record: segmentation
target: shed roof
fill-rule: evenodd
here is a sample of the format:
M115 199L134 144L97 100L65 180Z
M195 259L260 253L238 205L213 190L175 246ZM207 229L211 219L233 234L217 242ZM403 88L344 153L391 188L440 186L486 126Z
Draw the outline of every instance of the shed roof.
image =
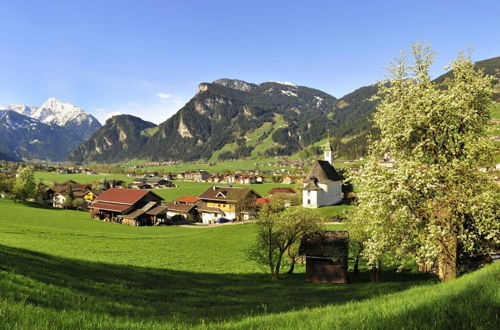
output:
M312 257L328 258L337 257L347 257L348 249L348 240L349 236L347 231L321 231L319 232L315 232L304 236L301 242L299 250L299 255L303 256Z
M153 201L148 203L140 209L134 210L136 211L129 213L131 214L124 215L124 218L133 219L135 219L144 214L151 209L158 203Z
M99 196L96 201L105 202L116 203L121 204L132 205L136 203L148 194L152 194L159 198L159 199L163 200L164 199L153 192L148 190L127 189L123 188L110 188Z

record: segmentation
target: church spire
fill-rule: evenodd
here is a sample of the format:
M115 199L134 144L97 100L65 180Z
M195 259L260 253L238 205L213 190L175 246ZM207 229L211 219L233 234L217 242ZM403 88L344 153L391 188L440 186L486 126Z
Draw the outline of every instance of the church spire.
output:
M333 166L333 149L331 145L330 131L328 129L328 136L326 144L323 146L324 156L324 160L327 161Z

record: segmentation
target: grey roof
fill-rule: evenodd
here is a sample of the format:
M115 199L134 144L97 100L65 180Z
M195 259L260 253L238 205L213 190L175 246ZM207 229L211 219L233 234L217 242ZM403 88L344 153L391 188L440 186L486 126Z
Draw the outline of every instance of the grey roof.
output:
M129 214L122 216L125 218L131 219L135 219L142 215L157 205L157 202L151 201L153 202L149 202L144 206L140 209L136 210Z
M347 258L348 249L349 235L347 231L324 231L320 232L315 232L304 236L301 242L298 255L312 257L327 257L325 258L334 257L343 257Z
M307 184L312 181L316 183L330 183L343 180L342 176L340 176L336 170L328 161L322 160L317 160L314 164L310 172L303 183Z

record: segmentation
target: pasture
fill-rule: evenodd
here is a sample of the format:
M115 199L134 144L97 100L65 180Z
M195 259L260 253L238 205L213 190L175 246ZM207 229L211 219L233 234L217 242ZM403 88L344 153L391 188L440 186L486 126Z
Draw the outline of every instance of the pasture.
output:
M285 275L281 281L272 280L255 264L246 258L246 250L254 238L256 228L252 223L205 228L159 227L133 227L91 220L86 212L40 208L0 199L0 328L181 328L197 326L203 328L278 328L305 327L330 328L334 327L355 328L388 324L400 327L414 328L418 323L402 323L413 317L430 325L443 325L451 313L466 326L474 321L487 327L492 324L500 300L498 294L498 264L450 283L438 284L433 276L412 272L397 273L389 268L384 271L381 284L372 284L365 269L358 275L350 274L351 283L347 285L312 284L304 282L304 266L299 266L294 275ZM457 312L463 307L468 313Z

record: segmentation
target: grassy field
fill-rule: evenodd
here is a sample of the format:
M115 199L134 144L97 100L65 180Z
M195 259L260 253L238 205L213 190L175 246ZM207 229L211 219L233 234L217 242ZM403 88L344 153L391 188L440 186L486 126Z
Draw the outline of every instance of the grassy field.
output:
M397 273L393 270L384 270L382 284L370 284L368 272L364 271L358 275L350 274L351 283L347 285L312 284L304 282L304 266L298 266L296 274L286 276L280 281L271 280L257 265L247 259L245 252L255 235L255 226L250 223L207 228L155 227L133 227L91 220L85 212L36 208L0 199L0 329L115 328L183 328L197 326L201 328L361 328L415 328L419 325L441 326L448 322L464 322L462 327L479 326L491 329L500 303L498 293L498 264L449 284L437 284L432 276L412 272Z

